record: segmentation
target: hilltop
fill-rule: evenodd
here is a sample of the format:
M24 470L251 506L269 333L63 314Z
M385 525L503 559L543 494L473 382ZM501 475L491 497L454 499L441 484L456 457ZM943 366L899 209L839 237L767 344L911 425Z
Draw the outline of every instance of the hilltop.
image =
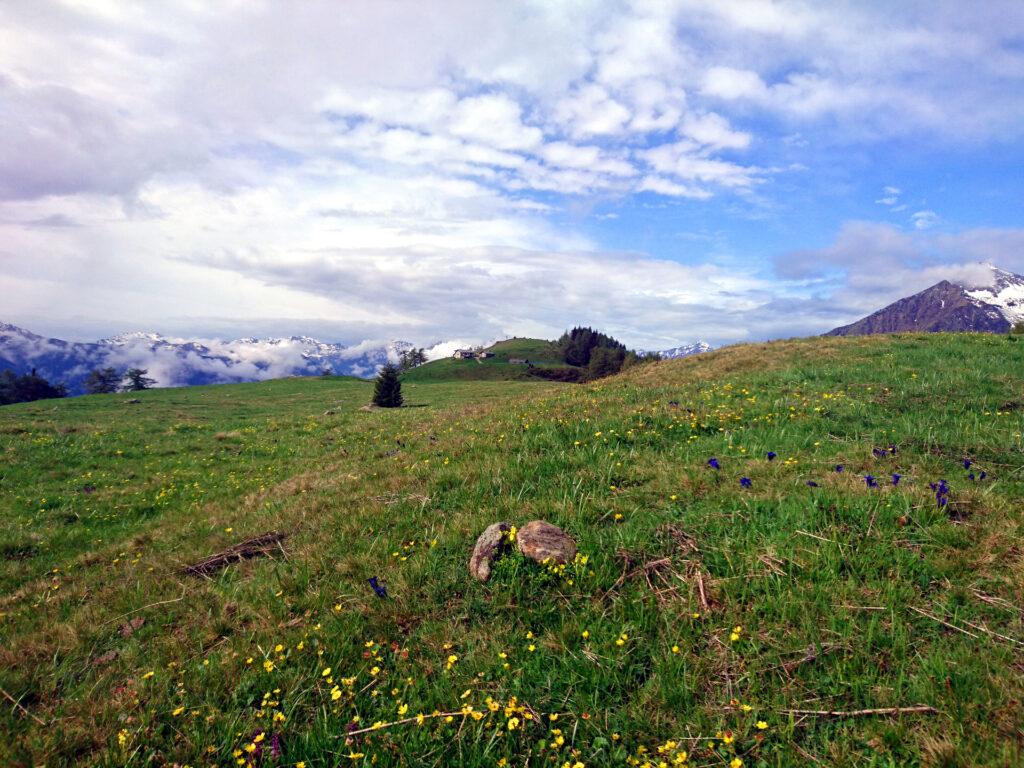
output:
M566 362L556 342L531 338L513 338L497 342L481 349L486 355L466 358L448 357L437 359L403 373L403 381L410 382L443 381L493 381L497 380L522 381L554 380L567 381L579 381L586 377L586 368ZM702 341L692 344L679 346L655 354L667 358L680 358L707 352L712 348Z
M483 358L460 359L447 357L432 361L404 373L402 379L407 382L450 381L491 381L498 380L521 381L537 381L541 379L531 373L530 366L541 368L568 368L555 344L546 340L526 338L515 338L497 342L484 349L494 356Z
M1015 765L1021 762L1023 526L1024 339L984 334L920 334L807 340L740 346L645 366L587 385L518 381L408 381L407 408L364 412L371 383L331 377L98 396L8 406L0 410L0 536L0 687L10 698L0 714L6 765L441 765L604 765L779 766ZM500 519L520 526L536 517L551 521L576 538L581 556L561 570L507 556L486 585L470 579L466 563L477 534ZM183 568L266 532L287 536L258 556L196 578Z

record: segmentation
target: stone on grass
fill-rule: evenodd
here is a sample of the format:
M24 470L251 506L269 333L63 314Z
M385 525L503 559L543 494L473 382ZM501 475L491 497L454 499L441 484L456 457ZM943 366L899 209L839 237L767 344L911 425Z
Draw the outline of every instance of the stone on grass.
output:
M569 563L575 558L577 547L575 541L559 527L542 520L535 520L528 523L519 530L516 537L518 547L522 554L540 563L546 562L557 564Z
M511 528L510 523L503 521L488 526L477 539L469 563L469 569L472 576L479 581L485 582L489 579L494 561L508 549L507 533Z

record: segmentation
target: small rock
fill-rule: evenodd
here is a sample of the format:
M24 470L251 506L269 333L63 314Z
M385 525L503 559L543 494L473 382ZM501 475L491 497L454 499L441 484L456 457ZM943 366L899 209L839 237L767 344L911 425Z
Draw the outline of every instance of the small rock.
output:
M469 569L472 576L479 581L486 582L489 578L493 562L508 549L507 533L511 528L510 523L503 521L488 526L477 539L469 563Z
M542 520L535 520L528 523L519 530L516 537L519 550L526 556L540 563L547 561L560 564L567 563L574 559L577 549L575 541L559 527Z

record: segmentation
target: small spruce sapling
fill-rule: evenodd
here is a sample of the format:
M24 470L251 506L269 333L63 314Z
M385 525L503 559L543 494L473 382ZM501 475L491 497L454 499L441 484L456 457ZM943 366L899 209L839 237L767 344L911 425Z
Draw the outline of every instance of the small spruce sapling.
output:
M388 408L401 407L403 403L403 398L401 392L401 383L399 379L399 370L395 365L387 364L380 371L375 382L375 387L372 401L375 406Z

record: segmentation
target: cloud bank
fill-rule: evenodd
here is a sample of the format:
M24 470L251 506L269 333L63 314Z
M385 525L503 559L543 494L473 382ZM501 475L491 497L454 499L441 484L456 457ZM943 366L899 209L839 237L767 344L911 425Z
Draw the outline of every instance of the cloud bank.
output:
M145 5L58 0L4 3L0 14L0 282L6 319L55 333L104 333L149 326L184 335L308 333L350 343L367 338L472 338L555 333L577 321L600 325L639 347L655 348L703 337L715 343L827 329L900 285L918 283L979 255L1012 269L1021 230L945 201L933 178L885 178L860 191L854 177L875 174L860 157L911 145L942 153L977 153L1019 142L1024 124L1024 19L1013 1L968 9L957 3L819 4L757 0L547 3L449 2L400 5L366 1L208 5L180 1ZM800 210L822 191L850 201L848 211ZM872 207L885 223L864 221Z

